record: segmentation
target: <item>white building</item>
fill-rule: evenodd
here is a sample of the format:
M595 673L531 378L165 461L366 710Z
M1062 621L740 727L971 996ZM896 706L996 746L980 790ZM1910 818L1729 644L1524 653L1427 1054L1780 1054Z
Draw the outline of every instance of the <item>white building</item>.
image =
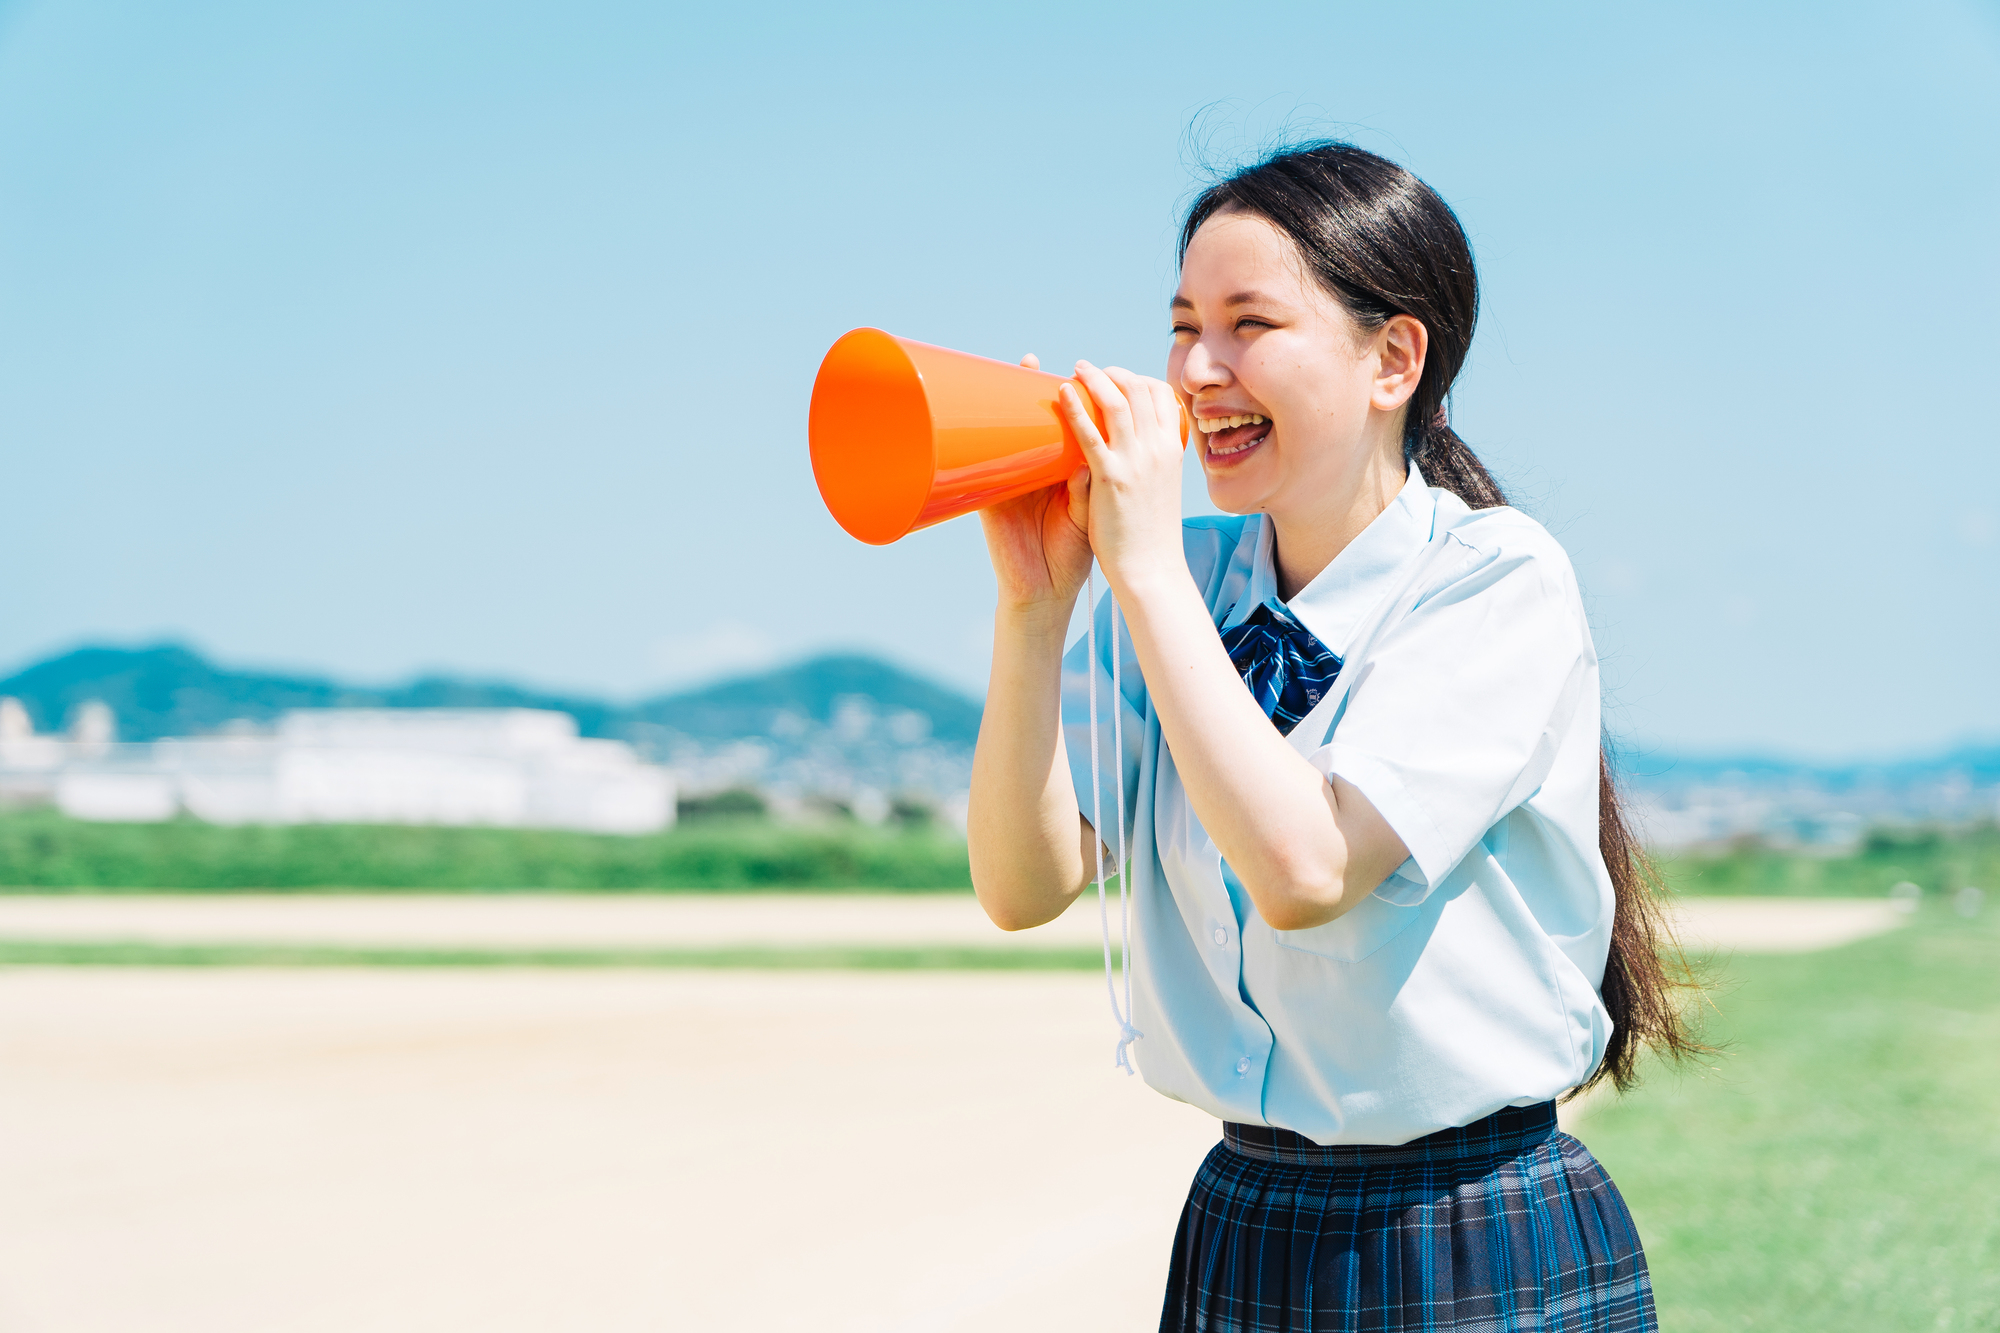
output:
M147 745L113 745L92 736L68 740L28 733L18 703L0 700L0 796L20 800L39 794L75 818L111 821L159 821L184 813L215 823L393 823L556 828L629 835L662 830L675 821L675 784L668 769L644 762L622 742L580 738L566 713L521 709L297 710L284 715L274 732L163 740Z

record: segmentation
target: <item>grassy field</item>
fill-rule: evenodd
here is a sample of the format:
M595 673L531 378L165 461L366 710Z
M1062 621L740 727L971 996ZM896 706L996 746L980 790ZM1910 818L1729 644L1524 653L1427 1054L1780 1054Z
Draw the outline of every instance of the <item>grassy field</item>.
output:
M1882 896L1895 882L1914 882L1927 894L1947 893L1970 883L1991 891L2000 889L2000 827L1990 825L1950 832L1932 829L1876 830L1855 853L1831 857L1749 846L1721 853L1689 854L1662 859L1662 868L1675 891L1691 895Z
M947 831L872 828L845 822L798 828L763 822L700 821L659 835L627 837L522 829L317 825L221 827L189 820L150 824L103 824L69 820L46 810L0 814L0 885L15 891L178 892L361 890L634 892L684 890L832 889L923 890L970 887L965 843Z
M876 829L850 823L792 826L749 820L702 820L656 836L618 837L541 830L320 825L221 827L185 820L156 824L99 824L69 820L47 811L0 812L0 891L263 891L369 890L630 892L815 888L893 890L966 889L971 883L964 843L945 829ZM2000 890L2000 829L1990 826L1964 831L1877 832L1854 854L1827 858L1748 846L1721 853L1680 855L1662 862L1669 883L1682 894L1882 897L1893 883L1910 880L1932 895L1969 883Z
M1638 1092L1591 1115L1581 1134L1620 1183L1646 1241L1665 1329L2000 1330L2000 910L1990 907L1970 922L1933 897L1905 930L1815 955L1736 957L1718 974L1708 1040L1722 1048L1699 1072L1654 1071Z
M512 948L376 948L345 946L244 944L175 944L117 941L90 942L0 940L0 966L299 967L479 968L483 967L592 968L688 968L789 970L984 971L1041 971L1094 970L1104 965L1100 949L1080 946L1013 947L1004 949L942 945L828 945L610 949Z

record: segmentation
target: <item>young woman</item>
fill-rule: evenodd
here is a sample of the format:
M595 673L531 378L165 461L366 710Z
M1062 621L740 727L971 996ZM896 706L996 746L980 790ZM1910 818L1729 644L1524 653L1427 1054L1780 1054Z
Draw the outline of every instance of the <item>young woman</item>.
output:
M1515 509L1446 421L1446 396L1467 353L1478 302L1472 255L1455 215L1433 191L1399 166L1348 145L1327 142L1278 154L1203 192L1184 221L1167 382L1078 363L1104 432L1067 387L1063 405L1089 463L1063 487L982 514L999 591L993 670L973 776L969 834L977 895L996 924L1019 930L1057 917L1124 846L1134 895L1132 1054L1150 1086L1221 1117L1224 1135L1196 1176L1176 1240L1161 1329L1653 1329L1652 1293L1638 1237L1618 1192L1587 1149L1555 1128L1554 1098L1608 1077L1623 1088L1642 1048L1690 1049L1655 941L1656 918L1600 752L1598 666L1570 562L1550 534ZM1183 520L1179 508L1184 411L1216 506L1233 517ZM1094 556L1111 586L1088 640L1063 659L1065 631Z

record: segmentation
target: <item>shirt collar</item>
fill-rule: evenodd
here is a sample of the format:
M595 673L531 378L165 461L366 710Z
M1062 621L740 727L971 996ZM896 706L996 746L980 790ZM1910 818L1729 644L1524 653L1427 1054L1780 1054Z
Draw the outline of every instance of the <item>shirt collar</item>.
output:
M1430 541L1437 516L1437 502L1415 463L1409 464L1407 481L1387 507L1285 606L1326 647L1344 657L1349 647L1347 640L1402 567ZM1277 596L1273 549L1273 530L1268 518L1260 516L1253 560L1247 581L1224 623L1224 627L1243 621L1258 605Z

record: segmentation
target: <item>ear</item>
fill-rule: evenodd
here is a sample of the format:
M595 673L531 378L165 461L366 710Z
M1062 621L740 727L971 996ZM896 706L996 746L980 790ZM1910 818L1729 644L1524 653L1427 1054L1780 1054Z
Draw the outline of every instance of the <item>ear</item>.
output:
M1385 412L1392 412L1402 407L1414 394L1421 379L1427 356L1428 334L1422 322L1407 314L1397 314L1377 330L1373 340L1376 366L1370 397L1371 408Z

